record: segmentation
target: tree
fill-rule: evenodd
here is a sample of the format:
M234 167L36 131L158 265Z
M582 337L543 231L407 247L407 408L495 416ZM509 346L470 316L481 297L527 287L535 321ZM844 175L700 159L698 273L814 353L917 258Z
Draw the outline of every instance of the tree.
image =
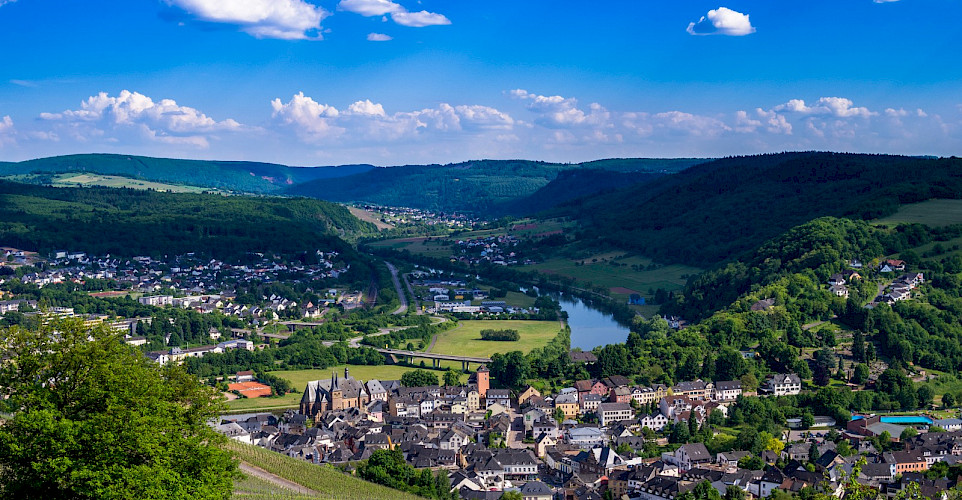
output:
M453 369L449 369L444 372L443 376L444 386L456 386L460 385L460 380L461 376L458 372Z
M439 385L439 383L437 375L429 371L420 369L416 369L402 374L400 381L403 386L408 387L413 387L434 386Z
M950 393L945 393L942 397L942 406L947 409L955 406L955 397Z
M724 500L746 500L747 497L745 491L739 487L732 485L727 487L726 492L724 496Z
M852 379L852 382L856 384L863 384L868 379L870 372L868 366L863 363L860 363L855 366Z
M908 426L903 431L900 436L900 440L903 441L910 439L918 435L918 431L914 427Z
M505 491L499 498L499 500L522 500L522 495L520 491Z
M811 428L814 424L814 417L811 412L806 410L801 417L801 422L802 428L807 429Z
M48 321L34 331L15 328L1 332L7 341L0 358L7 360L0 369L4 411L14 414L0 428L0 496L6 498L76 498L85 499L168 498L228 499L231 493L236 465L229 453L218 446L225 440L205 423L223 409L214 389L201 385L198 379L177 366L160 367L123 342L122 337L103 328L89 329L78 319Z

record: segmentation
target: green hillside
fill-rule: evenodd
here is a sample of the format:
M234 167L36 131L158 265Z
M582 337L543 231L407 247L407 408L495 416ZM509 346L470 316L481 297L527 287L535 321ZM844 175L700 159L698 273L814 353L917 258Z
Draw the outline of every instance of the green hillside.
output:
M564 164L517 160L481 160L448 165L411 165L399 167L378 168L359 174L334 179L313 181L291 187L286 193L343 202L355 201L394 206L404 206L433 210L484 213L502 213L502 207L532 195L555 179L560 172L584 168L609 170L619 172L648 172L654 175L679 171L703 160L688 159L672 160L648 159L614 159L583 164Z
M336 499L350 500L359 499L416 499L421 497L365 481L345 474L327 465L318 465L260 448L230 440L224 446L234 453L235 457L244 462L257 467L319 493L319 495L306 495L295 497L299 500L303 498ZM235 486L235 498L255 499L260 498L285 498L290 492L278 486L270 489L266 494L255 495L264 491L250 491L249 483L242 483Z
M553 215L564 215L579 219L584 231L580 239L639 252L663 262L676 262L694 265L708 265L734 258L765 241L793 227L821 216L836 216L860 219L870 219L894 213L900 205L935 198L962 199L962 160L831 153L785 153L781 154L721 159L693 167L677 174L615 192L575 200L558 209Z
M319 200L176 193L94 187L90 188L53 188L0 181L0 242L8 246L45 252L60 248L70 248L98 254L130 255L160 255L193 252L220 257L242 255L248 252L300 252L316 249L354 251L340 237L350 238L375 232L374 225L357 220L345 207Z
M533 193L525 197L503 203L498 209L499 212L517 215L528 215L550 209L562 203L581 197L629 186L635 186L651 182L666 175L662 173L646 172L624 172L596 169L573 169L560 172L557 177Z
M351 165L339 167L290 167L271 163L232 161L210 161L158 158L109 154L79 154L29 160L17 163L0 163L0 176L8 176L30 174L53 174L71 172L81 172L123 176L144 180L204 187L252 193L271 193L278 192L294 184L320 179L356 174L374 168L368 165ZM37 183L51 183L41 175L31 180Z

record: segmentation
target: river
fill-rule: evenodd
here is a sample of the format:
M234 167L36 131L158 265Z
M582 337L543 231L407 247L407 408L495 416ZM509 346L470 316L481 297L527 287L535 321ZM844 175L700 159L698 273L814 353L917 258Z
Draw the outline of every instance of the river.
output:
M598 346L625 342L629 333L629 329L615 321L612 316L589 306L580 299L569 294L552 294L552 297L559 301L563 310L568 314L568 324L571 330L571 347L588 351Z

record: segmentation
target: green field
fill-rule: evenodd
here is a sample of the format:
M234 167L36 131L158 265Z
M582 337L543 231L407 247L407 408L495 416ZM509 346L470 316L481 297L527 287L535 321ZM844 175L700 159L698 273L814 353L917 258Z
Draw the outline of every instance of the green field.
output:
M446 354L453 354L476 357L489 357L495 353L503 353L518 350L526 353L535 348L544 346L557 335L561 328L560 323L552 321L497 320L471 320L460 321L458 327L438 334L437 342L431 352ZM507 342L497 341L485 341L480 339L480 333L481 329L493 329L497 330L510 329L517 330L520 334L520 340Z
M602 286L609 290L609 296L626 301L631 290L647 297L649 288L655 289L662 288L668 291L676 291L683 288L687 280L687 276L698 274L702 270L694 267L676 264L657 267L649 270L652 263L650 259L638 256L628 256L621 252L609 252L580 259L554 258L530 267L544 273L567 276L578 280L581 284L590 283L595 286Z
M895 214L875 221L882 224L893 225L901 223L918 223L936 227L946 226L956 224L962 224L962 200L952 200L937 199L903 206Z
M322 493L322 496L292 495L290 490L279 487L274 488L276 496L264 495L266 489L272 486L262 481L248 479L235 484L235 499L253 500L263 498L297 499L308 498L324 498L350 500L373 499L394 499L413 500L419 497L349 476L328 465L317 465L257 447L230 440L224 447L233 452L238 459L308 488Z
M215 189L148 181L118 176L95 174L78 174L68 173L56 175L52 184L56 187L94 186L111 187L119 188L123 187L135 189L152 189L160 191L168 191L180 193L197 193L215 191Z

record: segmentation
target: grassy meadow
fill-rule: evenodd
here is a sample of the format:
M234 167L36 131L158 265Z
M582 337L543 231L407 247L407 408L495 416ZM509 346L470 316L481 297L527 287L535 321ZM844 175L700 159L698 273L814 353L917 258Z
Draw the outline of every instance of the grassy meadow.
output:
M97 186L118 188L123 187L135 189L152 189L160 191L169 191L177 193L197 193L214 190L214 189L149 181L111 175L66 173L55 176L52 185L56 187Z
M558 334L562 327L559 322L551 321L503 320L471 320L469 321L460 321L456 328L438 334L437 342L431 352L445 354L453 354L476 357L489 357L495 353L504 353L517 350L527 352L535 348L543 347ZM480 333L483 329L503 330L508 329L518 330L521 339L517 341L489 341L481 340Z
M894 214L874 221L882 224L895 225L902 223L918 223L936 227L958 224L962 224L962 200L935 199L903 206Z

